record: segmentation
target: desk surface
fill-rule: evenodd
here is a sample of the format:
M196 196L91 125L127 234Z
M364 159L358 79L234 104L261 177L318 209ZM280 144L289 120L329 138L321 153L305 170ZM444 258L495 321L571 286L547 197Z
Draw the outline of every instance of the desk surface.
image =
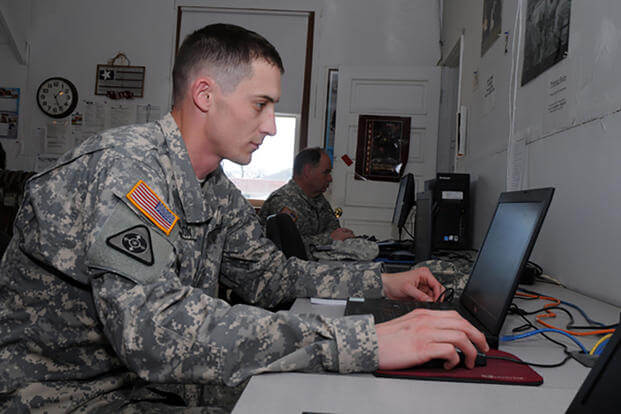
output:
M589 371L575 360L569 360L565 365L555 368L534 368L544 379L544 384L538 387L506 385L480 384L381 378L377 378L370 374L345 375L330 373L313 374L301 373L284 373L259 375L252 378L234 409L233 414L264 412L275 413L370 413L417 412L442 413L454 410L459 413L474 413L501 412L505 414L530 412L564 413ZM546 284L525 287L580 306L594 320L607 324L617 323L621 309L563 288ZM552 363L561 361L564 357L563 349L538 335L519 340L501 343L500 349L512 353L529 362ZM298 313L317 313L327 316L338 317L343 315L344 305L314 305L307 299L298 299L291 310ZM511 335L513 328L522 325L522 319L515 315L509 315L503 327L502 335ZM539 301L514 300L520 307L529 310L538 309L548 302ZM562 313L557 313L557 317L550 322L563 328L569 319ZM563 335L555 335L554 339L568 344L570 350L578 349L577 345ZM579 337L581 341L588 350L596 343L598 337ZM578 312L572 309L576 323L586 324Z

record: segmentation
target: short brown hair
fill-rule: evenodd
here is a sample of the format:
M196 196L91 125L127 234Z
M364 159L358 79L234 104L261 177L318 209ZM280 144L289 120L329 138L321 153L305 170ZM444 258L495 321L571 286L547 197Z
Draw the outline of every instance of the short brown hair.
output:
M251 65L254 60L263 59L279 69L284 74L284 68L281 58L274 46L262 36L239 26L227 24L212 24L204 27L187 36L178 51L173 68L173 102L176 103L182 100L185 95L185 91L193 71L200 67L209 67L211 75L224 91L232 91L243 78L251 75L252 71Z

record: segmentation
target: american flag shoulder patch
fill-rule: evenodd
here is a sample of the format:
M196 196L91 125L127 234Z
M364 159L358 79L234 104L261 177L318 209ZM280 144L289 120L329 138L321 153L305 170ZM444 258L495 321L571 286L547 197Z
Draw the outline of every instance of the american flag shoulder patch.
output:
M151 220L154 224L168 235L174 227L178 218L155 193L149 186L145 184L143 180L139 180L137 183L126 196L130 201L136 207Z

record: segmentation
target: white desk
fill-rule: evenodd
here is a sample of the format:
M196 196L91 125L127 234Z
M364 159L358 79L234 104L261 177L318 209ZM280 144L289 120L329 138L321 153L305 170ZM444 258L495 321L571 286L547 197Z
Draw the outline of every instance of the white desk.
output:
M544 384L538 387L463 383L382 378L377 378L370 374L343 375L331 373L314 374L298 373L264 374L252 378L234 409L233 414L254 413L300 413L304 412L327 413L411 413L415 412L438 413L453 412L464 413L483 413L500 412L504 414L517 413L564 413L587 374L590 370L572 359L559 368L534 368L544 379ZM621 309L556 286L544 284L538 284L527 288L556 297L581 307L592 319L606 324L618 322ZM564 359L562 348L548 341L539 334L516 341L501 343L500 348L530 362L553 363ZM311 305L309 299L298 299L291 310L298 313L318 313L328 316L342 317L344 306ZM522 319L515 315L509 315L503 327L502 335L511 335L513 328L523 324ZM535 310L550 302L514 300L522 309ZM564 313L557 311L557 318L551 319L549 323L563 328L568 320ZM570 350L577 350L578 346L564 336L551 333L552 338L569 345ZM596 343L597 337L579 337L581 341L588 350ZM577 324L588 324L576 310L570 308ZM534 321L534 315L528 318Z

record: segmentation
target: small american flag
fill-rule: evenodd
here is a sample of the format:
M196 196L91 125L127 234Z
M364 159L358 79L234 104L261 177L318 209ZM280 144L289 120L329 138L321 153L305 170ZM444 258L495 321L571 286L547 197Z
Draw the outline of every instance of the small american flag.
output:
M168 235L173 228L178 219L178 218L154 192L140 179L138 182L127 195L127 198L158 227Z

